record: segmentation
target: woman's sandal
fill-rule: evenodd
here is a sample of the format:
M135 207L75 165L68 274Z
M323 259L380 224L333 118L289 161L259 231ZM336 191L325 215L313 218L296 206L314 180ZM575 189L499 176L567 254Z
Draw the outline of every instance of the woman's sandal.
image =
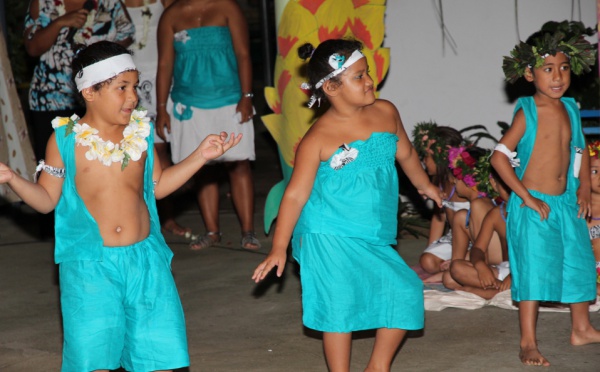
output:
M221 240L222 233L217 231L218 232L207 232L205 235L197 237L190 242L190 249L195 251L204 249L214 245L215 244L220 242Z
M257 250L261 248L261 244L259 240L258 240L254 231L247 231L242 233L241 246L241 248L251 250Z

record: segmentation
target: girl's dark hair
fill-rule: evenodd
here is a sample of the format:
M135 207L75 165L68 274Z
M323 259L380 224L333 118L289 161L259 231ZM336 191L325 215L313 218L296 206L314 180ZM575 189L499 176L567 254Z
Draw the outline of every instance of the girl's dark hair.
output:
M129 50L119 44L108 41L100 41L86 46L82 45L79 49L76 50L72 63L72 76L73 84L75 78L84 68L93 64L112 57L123 54L132 54ZM113 80L112 78L92 86L93 89L97 91L105 84L109 83Z
M458 130L448 126L438 126L434 129L435 133L435 138L443 139L446 150L446 155L437 158L436 164L437 172L435 182L440 185L445 185L449 178L448 158L447 151L448 147L458 147L464 144L464 139Z
M298 53L299 57L305 60L310 58L307 68L308 82L312 88L311 89L317 99L327 99L321 87L317 89L315 87L316 83L334 70L329 64L329 58L334 52L347 58L356 50L362 50L363 44L357 40L349 39L331 39L323 42L315 49L310 43L306 43L298 48ZM340 82L339 75L329 80L338 83Z

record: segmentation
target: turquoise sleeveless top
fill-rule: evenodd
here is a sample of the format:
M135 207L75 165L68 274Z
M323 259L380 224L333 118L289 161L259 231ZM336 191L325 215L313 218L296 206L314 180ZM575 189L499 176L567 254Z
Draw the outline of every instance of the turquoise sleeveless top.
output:
M513 116L522 108L525 116L526 124L525 132L518 144L516 148L517 156L520 160L520 166L515 168L516 175L521 180L525 172L533 150L538 126L537 108L533 96L519 98ZM571 153L570 164L568 172L567 189L568 192L576 192L579 186L579 179L573 175L573 170L577 149L583 150L586 148L585 141L582 130L579 109L576 102L573 98L567 98L563 97L561 100L567 111L570 119L571 127L571 144L570 142ZM514 199L510 197L509 202Z
M399 183L395 162L398 138L395 134L384 132L375 132L365 141L360 140L349 143L348 147L359 150L356 159L337 170L331 167L331 160L343 151L340 147L328 161L320 163L311 194L302 211L294 231L294 235L313 233L359 238L373 244L379 245L396 244Z
M181 31L175 34L174 44L175 56L173 75L173 86L171 92L171 98L175 104L180 103L187 107L191 106L203 109L213 109L237 103L241 96L241 90L239 78L237 61L234 51L231 37L228 27L212 26L195 28ZM188 113L184 112L182 120L191 119L191 109Z
M66 126L62 126L55 129L55 135L59 151L65 167L65 177L62 188L62 193L55 210L55 263L84 260L102 261L104 248L103 241L97 224L77 192L75 179L76 171L75 149L76 145L74 132L65 137ZM154 237L160 244L155 248L171 260L173 254L166 244L160 230L160 225L156 205L152 175L154 160L153 155L154 127L147 138L148 144L144 176L144 199L148 208L150 220L150 231L149 235Z

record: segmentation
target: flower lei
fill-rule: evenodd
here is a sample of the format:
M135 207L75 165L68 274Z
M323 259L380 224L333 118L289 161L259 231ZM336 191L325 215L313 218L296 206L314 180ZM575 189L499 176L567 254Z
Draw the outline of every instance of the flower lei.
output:
M140 108L134 110L129 123L125 128L123 132L123 138L117 145L110 141L104 141L98 134L98 130L91 127L87 123L78 124L79 117L73 114L70 118L64 117L58 117L52 120L52 127L57 128L66 125L65 137L75 132L75 140L78 145L89 147L89 150L85 153L85 157L89 160L99 160L104 166L109 166L113 163L121 162L121 170L125 169L131 160L136 161L140 159L143 152L147 150L148 146L146 138L150 135L151 129L150 123L150 118L146 117L147 111Z
M475 176L475 168L477 161L470 155L465 146L461 146L459 147L451 147L448 151L448 164L455 178L464 182L467 186L471 188L477 185L477 182Z
M594 66L596 49L583 37L593 35L595 31L590 28L585 28L583 23L564 21L560 23L550 21L543 25L539 35L535 34L527 43L521 41L510 53L511 56L504 57L502 66L506 82L513 83L524 74L527 68L537 68L542 66L545 58L551 55L554 56L559 52L563 53L569 57L572 71L576 75L590 71L590 66Z
M591 158L595 157L598 159L600 159L600 140L596 140L588 144L588 148L589 152Z
M153 14L150 10L149 6L150 2L149 0L144 0L144 8L141 13L143 20L143 25L142 36L141 40L137 43L138 49L142 49L146 46L149 29L149 24Z
M94 2L94 8L90 10L87 16L86 21L81 30L77 32L73 38L73 41L77 44L86 44L86 40L88 40L92 37L93 33L93 28L95 21L96 13L97 13L96 9L98 5L97 2ZM87 1L85 6L86 8Z

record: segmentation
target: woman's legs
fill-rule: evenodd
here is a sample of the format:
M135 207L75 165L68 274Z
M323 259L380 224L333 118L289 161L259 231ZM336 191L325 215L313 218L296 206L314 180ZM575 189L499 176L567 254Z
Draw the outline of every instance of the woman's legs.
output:
M234 205L240 222L242 234L242 248L251 249L256 249L260 248L260 243L256 238L254 232L254 186L251 168L249 159L241 161L231 162L226 163L231 187L231 193Z
M206 232L220 232L219 221L219 195L218 172L217 166L213 165L204 166L198 173L196 181L198 182L198 186L197 199L199 207L203 220L205 226ZM211 235L211 238L215 241L219 240L217 235Z
M339 333L323 332L323 343L324 351L328 367L330 372L348 372L350 368L350 360L352 340L352 333Z

